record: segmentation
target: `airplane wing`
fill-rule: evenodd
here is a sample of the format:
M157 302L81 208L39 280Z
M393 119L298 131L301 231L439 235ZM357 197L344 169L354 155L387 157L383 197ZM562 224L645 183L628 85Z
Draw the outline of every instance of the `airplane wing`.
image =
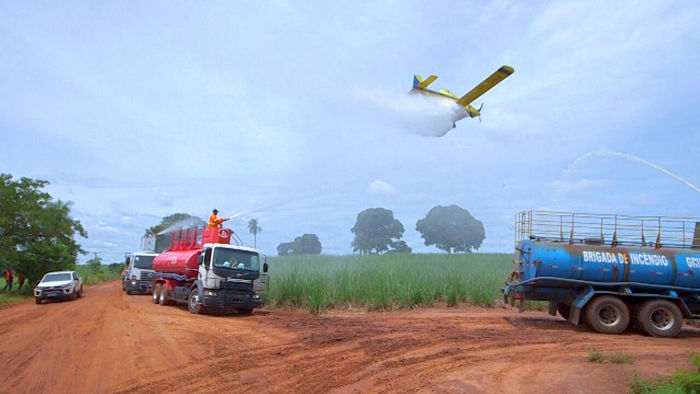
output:
M493 87L502 81L515 71L512 67L504 65L458 100L457 103L463 106L467 106L468 105Z
M420 89L424 89L438 78L434 75L430 75L427 79L423 80L420 75L414 75L414 82L413 87L416 88Z

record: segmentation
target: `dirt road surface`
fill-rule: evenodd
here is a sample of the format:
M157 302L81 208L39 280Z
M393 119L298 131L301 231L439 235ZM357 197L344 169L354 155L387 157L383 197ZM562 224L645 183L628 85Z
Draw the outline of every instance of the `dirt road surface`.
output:
M494 392L625 393L634 370L646 378L669 375L678 367L690 367L687 351L700 351L700 329L685 326L679 338L667 339L650 338L637 333L613 336L596 334L540 312L518 313L511 310L467 307L423 309L382 313L366 313L364 309L333 312L315 317L304 311L261 310L249 316L206 316L190 314L185 308L155 305L149 296L126 296L118 283L113 282L87 288L83 299L39 305L24 303L0 310L0 326L4 329L0 349L0 392L214 392L393 392L397 391L452 392ZM588 363L587 354L594 347L606 354L621 352L634 357L634 364Z

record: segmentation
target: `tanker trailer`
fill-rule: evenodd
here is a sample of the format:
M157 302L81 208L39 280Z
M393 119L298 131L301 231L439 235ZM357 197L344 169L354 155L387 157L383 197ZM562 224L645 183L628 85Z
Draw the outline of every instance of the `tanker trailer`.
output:
M200 229L196 227L173 233L170 248L156 257L153 262L154 275L153 280L153 302L160 305L177 304L186 304L191 313L217 312L222 313L238 312L243 313L250 313L253 309L262 305L262 300L259 287L260 269L260 257L256 249L240 245L240 240L231 229L204 226ZM262 266L262 271L267 273L268 267L266 261ZM231 244L232 238L239 244Z
M599 333L619 334L632 325L651 336L674 337L680 332L684 319L700 318L700 218L650 217L559 212L527 211L516 215L516 239L514 269L503 290L504 300L512 305L519 300L519 310L523 312L525 300L549 301L549 314L559 314L573 324L585 323Z

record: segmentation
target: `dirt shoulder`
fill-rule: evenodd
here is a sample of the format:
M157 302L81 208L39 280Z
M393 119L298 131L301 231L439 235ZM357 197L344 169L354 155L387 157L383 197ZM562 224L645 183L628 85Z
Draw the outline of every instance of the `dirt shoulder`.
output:
M149 296L126 296L116 281L86 288L85 297L74 301L35 305L27 302L0 311L0 323L5 329L4 346L0 347L0 375L5 390L15 392L127 392L196 391L316 392L413 391L461 392L626 392L634 369L644 378L670 375L676 367L688 366L687 350L700 352L700 329L686 326L678 339L651 338L635 333L609 337L571 326L564 321L539 312L518 313L510 310L467 307L424 309L371 314L362 310L338 311L315 317L304 311L261 310L250 316L194 316L185 309L152 304ZM623 352L634 357L634 364L589 363L586 356L593 347L605 353Z

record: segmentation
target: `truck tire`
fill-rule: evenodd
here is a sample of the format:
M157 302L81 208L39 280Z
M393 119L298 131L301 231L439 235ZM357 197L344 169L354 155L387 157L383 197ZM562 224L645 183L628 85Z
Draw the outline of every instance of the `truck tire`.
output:
M170 301L168 297L167 289L166 286L161 286L159 294L158 303L161 305L168 305Z
M253 308L238 308L238 313L242 315L250 315L252 312L253 314Z
M611 334L618 334L623 332L628 327L630 320L630 314L628 306L619 298L612 296L600 296L593 299L587 307L585 314L587 323L591 328L600 333Z
M637 322L641 330L647 334L654 337L675 337L680 331L683 324L683 317L680 310L676 304L668 300L662 299L652 299L643 303L639 310L637 317Z
M38 305L42 303L42 302L41 298L37 297L35 297L35 303Z
M82 297L82 284L81 287L78 289L77 294L76 294L78 298Z
M200 314L204 312L204 309L201 303L199 293L196 287L191 290L188 299L188 308L191 313L196 314Z
M152 299L154 304L158 304L159 302L160 293L161 289L161 283L156 283L153 288L152 297L153 295Z

